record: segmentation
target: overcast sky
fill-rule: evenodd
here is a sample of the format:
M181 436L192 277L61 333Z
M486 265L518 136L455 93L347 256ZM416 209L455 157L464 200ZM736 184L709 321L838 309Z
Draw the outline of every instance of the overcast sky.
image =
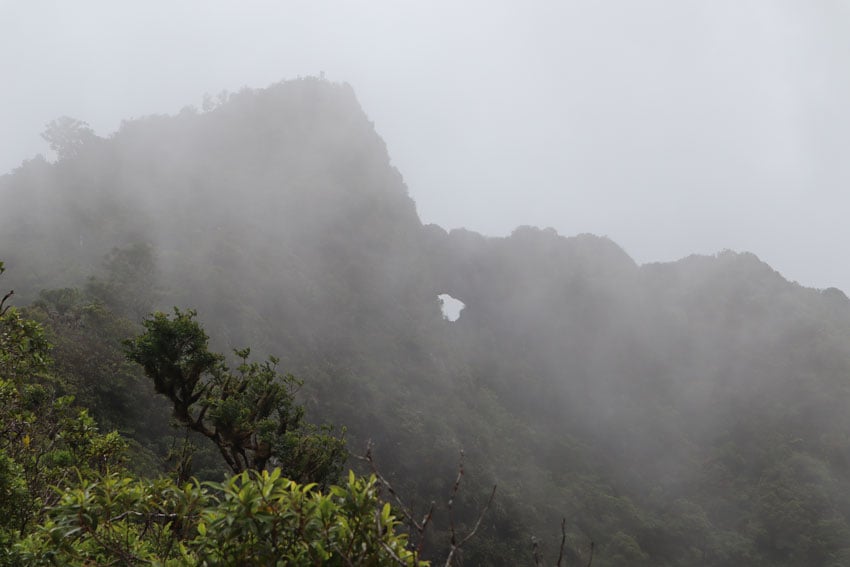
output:
M554 227L563 235L590 232L611 237L639 262L677 259L692 253L713 253L726 248L753 251L788 278L809 286L850 288L850 62L850 1L688 0L480 1L407 0L230 2L159 0L141 2L0 0L0 172L10 171L24 159L48 150L39 135L48 121L65 114L86 121L101 135L110 135L124 119L200 105L203 94L266 85L283 79L325 72L327 79L350 82L404 177L423 220L451 228L463 226L490 235L504 235L523 224Z

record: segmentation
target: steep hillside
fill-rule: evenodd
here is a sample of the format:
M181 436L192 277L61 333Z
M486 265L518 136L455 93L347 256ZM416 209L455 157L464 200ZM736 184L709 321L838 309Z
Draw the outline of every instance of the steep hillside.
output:
M850 557L850 302L840 290L813 291L788 282L753 255L728 252L639 267L611 240L590 235L566 238L549 229L522 227L505 239L423 225L386 148L348 86L310 78L232 94L212 110L130 120L108 139L96 138L82 123L57 122L50 138L61 141L59 162L33 159L0 180L0 257L22 302L37 299L40 289L78 287L136 323L149 310L177 305L197 309L218 349L252 346L257 353L280 355L283 367L307 381L299 395L315 417L347 426L350 450L358 454L371 438L380 467L417 509L449 494L461 448L466 452L466 474L457 521L470 525L493 483L499 496L465 555L471 565L532 563L530 537L537 536L550 563L557 554L560 519L565 516L569 560L585 562L591 540L595 543L594 565L839 565ZM104 414L154 454L162 453L131 411ZM154 415L166 415L129 369L120 378ZM456 323L443 320L436 295L446 292L467 304ZM438 507L431 544L436 551L448 528L445 510ZM54 324L54 333L76 345L85 329ZM58 361L72 366L73 347L58 350Z

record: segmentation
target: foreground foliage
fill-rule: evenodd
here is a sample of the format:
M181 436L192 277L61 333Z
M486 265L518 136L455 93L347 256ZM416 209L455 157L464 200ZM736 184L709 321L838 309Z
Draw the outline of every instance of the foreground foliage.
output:
M118 466L123 459L126 443L116 431L102 435L86 409L74 406L73 396L63 395L61 382L52 373L48 342L40 325L26 318L16 308L9 308L0 315L0 563L7 560L6 554L12 542L27 532L41 519L44 510L59 501L53 486L69 486L72 481L70 469L77 467L79 478L86 478L105 472L111 466Z
M86 409L76 406L73 395L60 392L73 390L74 383L55 375L44 328L14 308L5 308L2 302L0 312L0 565L313 565L425 565L408 546L407 535L397 529L400 523L390 505L381 500L375 478L358 478L352 472L341 486L327 484L342 462L343 446L339 439L324 443L321 435L301 425L303 411L295 402L290 388L295 378L280 380L271 363L262 365L243 362L236 375L229 374L221 356L206 351L206 335L189 314L176 313L174 321L158 313L147 322L148 333L128 342L130 352L149 362L144 353L182 346L170 361L171 379L183 379L182 369L198 369L195 381L169 390L157 383L157 390L173 399L178 417L185 425L195 402L204 404L192 423L213 429L217 443L243 433L255 443L269 443L264 465L275 455L299 476L315 475L326 485L323 491L316 482L304 484L284 477L280 468L262 470L257 459L244 462L244 470L224 482L180 482L167 476L145 478L134 475L123 466L128 442L116 431L102 435ZM244 445L220 445L232 452L246 450ZM324 468L316 468L313 459L324 457Z
M64 491L59 502L50 510L48 519L15 548L16 559L27 565L269 565L294 566L335 565L424 565L407 546L407 535L398 531L399 521L390 505L380 500L375 478L358 478L351 472L346 483L321 493L314 484L301 485L281 476L280 471L244 472L223 483L190 483L180 486L167 479L142 480L115 474L105 475Z

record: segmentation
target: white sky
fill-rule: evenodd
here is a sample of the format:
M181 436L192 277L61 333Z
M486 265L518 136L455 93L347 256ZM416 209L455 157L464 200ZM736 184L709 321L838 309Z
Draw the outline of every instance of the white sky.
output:
M807 0L606 0L560 1L396 0L210 1L148 0L144 2L0 0L0 173L47 149L39 135L48 121L65 114L86 121L102 136L114 132L122 119L200 106L203 94L265 86L282 79L325 72L329 80L350 82L405 178L423 220L450 228L462 226L491 235L504 235L520 224L551 226L566 236L586 231L610 236L639 262L676 259L691 253L711 253L727 248L754 252L791 280L817 287L850 288L850 89L850 2Z

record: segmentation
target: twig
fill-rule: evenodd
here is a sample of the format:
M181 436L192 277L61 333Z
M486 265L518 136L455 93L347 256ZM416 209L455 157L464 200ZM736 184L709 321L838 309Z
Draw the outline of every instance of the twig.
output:
M368 463L372 472L378 480L395 500L402 513L413 526L419 535L419 543L417 547L417 553L420 553L424 539L424 534L432 518L435 504L432 500L428 511L423 518L421 522L417 522L414 515L404 503L389 481L379 472L373 458L372 451L373 444L370 440L367 444L366 452L364 456L354 456L358 459Z
M141 517L163 521L164 520L174 520L179 518L179 515L175 513L167 514L169 513L146 513L135 511L126 511L111 519L112 522L118 522L129 516Z
M481 511L472 530L457 544L453 544L446 562L447 567L451 565L451 560L455 552L458 550L468 541L474 536L479 528L484 516L484 515L492 503L496 493L497 485L494 485L487 502Z
M414 516L387 479L379 472L373 458L372 450L373 445L370 439L364 456L354 456L359 460L366 462L377 479L395 500L401 512L417 532L419 539L415 552L414 558L418 557L421 553L425 538L425 532L432 520L436 502L432 501L428 510L421 522L417 522ZM448 504L451 532L451 548L444 566L449 567L456 552L477 533L486 512L493 502L497 488L495 484L486 503L481 510L471 531L459 539L454 523L452 510L454 501L457 496L462 478L464 474L463 461L464 454L461 450L458 474L452 488ZM399 559L394 554L394 558Z
M566 518L562 518L561 527L562 537L559 550L559 555L557 563L557 567L561 567L564 555L564 551L566 538L566 533L565 528Z
M540 552L538 539L532 535L532 553L536 567L540 567L542 559Z
M10 290L9 292L5 294L0 302L0 316L3 316L8 310L11 306L4 306L7 300L14 294L14 290Z
M376 526L378 530L379 541L381 545L384 549L390 556L394 560L400 565L405 566L408 564L396 554L393 550L384 540L382 536L382 527L380 521L380 513L376 511L375 515L376 521Z
M473 528L469 533L458 542L453 517L453 502L458 492L461 480L464 474L463 463L463 452L461 452L461 457L459 466L458 475L453 486L450 498L448 504L448 508L450 520L451 536L451 548L445 563L445 567L450 567L454 554L469 540L473 537L479 528L485 514L494 499L497 487L495 484L485 505L481 510Z
M451 543L454 547L456 543L456 535L453 514L453 502L459 490L460 483L464 474L463 462L464 456L464 452L461 450L458 468L458 473L452 489L448 503L448 508L451 532Z
M432 518L435 505L433 500L430 505L429 509L426 515L425 515L421 524L421 529L419 529L419 540L415 552L415 554L417 557L421 555L422 549L425 541L424 534L425 530L430 522Z

